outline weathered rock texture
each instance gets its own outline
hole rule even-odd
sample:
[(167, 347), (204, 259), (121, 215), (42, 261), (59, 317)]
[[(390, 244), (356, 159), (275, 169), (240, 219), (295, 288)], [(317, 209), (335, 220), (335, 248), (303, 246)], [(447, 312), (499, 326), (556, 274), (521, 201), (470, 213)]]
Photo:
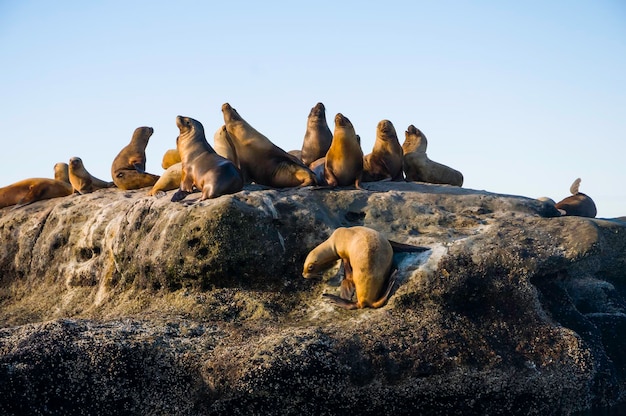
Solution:
[[(626, 222), (572, 217), (553, 218), (554, 208), (532, 199), (444, 186), (388, 182), (367, 185), (371, 190), (339, 189), (272, 190), (248, 186), (243, 192), (192, 205), (170, 203), (169, 198), (146, 197), (147, 190), (123, 191), (112, 189), (36, 203), (18, 210), (0, 209), (0, 414), (216, 414), (346, 414), (537, 415), (564, 414), (626, 402)], [(303, 280), (301, 266), (308, 251), (328, 237), (337, 226), (367, 225), (397, 241), (431, 247), (426, 253), (396, 254), (400, 281), (385, 308), (353, 311), (339, 310), (322, 298), (322, 292), (338, 292), (338, 278)]]

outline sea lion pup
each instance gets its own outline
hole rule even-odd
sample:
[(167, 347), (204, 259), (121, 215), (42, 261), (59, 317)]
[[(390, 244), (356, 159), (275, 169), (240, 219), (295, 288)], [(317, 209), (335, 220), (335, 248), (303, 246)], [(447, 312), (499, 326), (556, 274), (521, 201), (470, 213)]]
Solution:
[(199, 201), (241, 191), (243, 187), (243, 181), (239, 171), (233, 162), (217, 154), (207, 141), (202, 124), (196, 120), (178, 115), (176, 119), (176, 124), (181, 132), (176, 140), (178, 151), (181, 157), (182, 169), (180, 188), (172, 197), (171, 201), (175, 202), (183, 200), (190, 193), (195, 189), (202, 191), (202, 195)]
[(150, 127), (138, 127), (135, 130), (129, 144), (122, 149), (113, 161), (111, 168), (111, 173), (113, 181), (117, 187), (123, 190), (129, 190), (142, 188), (154, 185), (160, 176), (145, 172), (146, 158), (145, 149), (154, 130)]
[(400, 181), (404, 179), (403, 172), (403, 150), (398, 140), (395, 128), (389, 120), (383, 120), (378, 123), (376, 131), (376, 138), (372, 152), (364, 157), (362, 182), (379, 181), (387, 179), (394, 181)]
[(215, 152), (221, 156), (230, 160), (238, 167), (239, 164), (232, 140), (228, 133), (225, 125), (223, 125), (214, 133), (214, 148)]
[(245, 181), (278, 188), (307, 186), (316, 184), (315, 175), (304, 163), (275, 145), (265, 136), (256, 130), (240, 116), (238, 112), (226, 102), (222, 108), (226, 129), (231, 140), (238, 160), (238, 165), (242, 172)]
[(363, 169), (363, 153), (358, 139), (353, 126), (349, 119), (340, 113), (335, 116), (335, 125), (333, 137), (331, 145), (325, 156), (324, 176), (326, 183), (330, 186), (346, 186), (354, 184), (358, 189), (360, 182)]
[(325, 156), (332, 142), (333, 134), (328, 126), (325, 111), (325, 107), (323, 103), (319, 102), (310, 110), (307, 120), (307, 126), (301, 150), (300, 158), (304, 164), (308, 166), (318, 159)]
[(461, 187), (463, 183), (463, 177), (462, 173), (452, 168), (429, 159), (426, 154), (427, 140), (424, 134), (414, 126), (410, 125), (405, 133), (405, 141), (402, 146), (404, 155), (403, 161), (404, 165), (404, 170), (407, 181), (416, 181), (437, 184), (447, 184)]
[(159, 179), (153, 186), (147, 195), (154, 196), (161, 196), (167, 191), (176, 189), (180, 187), (182, 175), (182, 163), (178, 162), (168, 167), (165, 172), (161, 175)]
[(82, 161), (79, 157), (72, 157), (69, 161), (69, 180), (76, 193), (83, 194), (90, 193), (98, 189), (114, 187), (115, 186), (113, 182), (106, 182), (91, 175), (86, 169)]
[(560, 211), (562, 215), (571, 216), (577, 216), (595, 218), (597, 211), (594, 201), (586, 194), (579, 192), (579, 186), (582, 179), (578, 178), (571, 184), (570, 191), (572, 195), (567, 197), (554, 205)]
[(164, 154), (163, 156), (161, 165), (163, 169), (167, 169), (173, 165), (181, 162), (180, 154), (179, 153), (177, 149), (168, 149)]
[(54, 165), (54, 178), (57, 180), (70, 184), (69, 177), (69, 168), (68, 164), (63, 162), (59, 162)]
[[(323, 294), (339, 306), (346, 309), (353, 309), (369, 307), (378, 308), (385, 305), (395, 282), (395, 274), (397, 270), (392, 273), (394, 245), (400, 251), (422, 252), (429, 248), (408, 245), (389, 241), (381, 234), (375, 230), (362, 226), (356, 226), (348, 228), (342, 227), (336, 229), (327, 240), (315, 247), (308, 255), (304, 263), (303, 272), (303, 278), (321, 276), (322, 272), (332, 266), (337, 260), (341, 259), (344, 267), (345, 277), (341, 284), (340, 297), (328, 294)], [(356, 292), (356, 303), (350, 300)]]

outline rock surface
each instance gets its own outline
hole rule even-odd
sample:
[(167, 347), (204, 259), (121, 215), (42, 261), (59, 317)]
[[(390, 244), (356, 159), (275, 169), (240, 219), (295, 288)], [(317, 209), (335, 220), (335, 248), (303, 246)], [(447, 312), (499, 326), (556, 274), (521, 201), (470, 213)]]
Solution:
[[(146, 197), (147, 190), (125, 191), (114, 189), (40, 202), (16, 210), (0, 209), (0, 414), (30, 414), (216, 414), (335, 414), (344, 411), (367, 415), (442, 414), (560, 415), (626, 402), (626, 225), (625, 221), (555, 216), (554, 208), (533, 199), (446, 186), (390, 182), (365, 184), (369, 190), (341, 189), (300, 189), (278, 190), (249, 186), (239, 193), (192, 205), (171, 203), (168, 198)], [(386, 307), (353, 311), (338, 309), (321, 297), (324, 292), (337, 293), (339, 280), (331, 271), (324, 280), (303, 280), (301, 266), (309, 250), (327, 238), (336, 227), (366, 225), (396, 241), (430, 247), (425, 253), (398, 253), (399, 281)]]

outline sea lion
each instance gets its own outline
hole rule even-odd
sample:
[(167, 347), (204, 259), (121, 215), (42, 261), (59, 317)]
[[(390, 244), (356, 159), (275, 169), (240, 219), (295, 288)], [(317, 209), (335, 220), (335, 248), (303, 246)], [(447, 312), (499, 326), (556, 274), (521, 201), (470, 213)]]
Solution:
[(463, 183), (463, 177), (462, 173), (452, 168), (429, 159), (426, 154), (427, 140), (424, 134), (414, 126), (410, 125), (405, 133), (405, 141), (402, 146), (404, 156), (403, 159), (404, 171), (407, 181), (417, 181), (436, 184), (447, 184), (461, 187)]
[(145, 150), (149, 140), (154, 130), (150, 127), (138, 127), (135, 130), (129, 144), (122, 149), (114, 159), (111, 168), (111, 173), (113, 181), (117, 187), (123, 190), (129, 190), (142, 188), (154, 185), (160, 176), (145, 172), (146, 160)]
[(232, 140), (228, 133), (225, 125), (223, 125), (214, 133), (214, 148), (215, 152), (221, 156), (230, 160), (237, 166), (239, 164)]
[(317, 184), (321, 186), (326, 186), (328, 185), (324, 176), (324, 172), (326, 159), (325, 157), (321, 157), (315, 161), (310, 164), (309, 167), (314, 174), (315, 175)]
[(30, 204), (37, 201), (54, 198), (68, 196), (73, 193), (72, 185), (60, 180), (45, 178), (29, 178), (4, 187), (0, 188), (0, 208), (15, 205), (14, 209)]
[(69, 177), (69, 168), (68, 164), (63, 162), (59, 162), (54, 165), (54, 178), (57, 180), (70, 184)]
[(178, 162), (168, 167), (165, 172), (161, 175), (159, 179), (154, 185), (149, 192), (148, 195), (153, 196), (161, 196), (164, 192), (175, 189), (180, 187), (182, 174), (182, 163)]
[(361, 179), (363, 167), (363, 153), (358, 139), (353, 126), (349, 119), (340, 113), (335, 116), (335, 125), (332, 142), (325, 156), (325, 160), (324, 175), (326, 182), (329, 186), (346, 186), (354, 184), (358, 188)]
[(279, 188), (315, 185), (315, 176), (312, 171), (299, 160), (274, 144), (270, 140), (255, 129), (240, 116), (238, 112), (226, 102), (221, 106), (228, 135), (231, 139), (238, 161), (238, 165), (241, 170), (246, 182), (251, 181), (263, 185)]
[[(363, 226), (356, 226), (351, 228), (341, 227), (336, 229), (327, 240), (318, 245), (307, 255), (303, 268), (303, 278), (309, 278), (319, 276), (338, 260), (342, 260), (345, 276), (341, 284), (340, 297), (328, 294), (324, 294), (339, 306), (347, 309), (353, 309), (369, 307), (378, 308), (385, 305), (395, 282), (395, 274), (397, 270), (392, 273), (394, 245), (400, 251), (409, 251), (418, 252), (428, 250), (428, 248), (408, 245), (390, 241), (377, 231)], [(356, 303), (350, 300), (356, 292)]]
[(366, 182), (386, 180), (399, 181), (403, 180), (403, 150), (398, 140), (395, 128), (389, 120), (383, 120), (378, 123), (376, 131), (376, 138), (372, 152), (364, 157), (362, 182)]
[(181, 162), (180, 154), (179, 154), (177, 149), (168, 149), (164, 154), (162, 160), (162, 165), (161, 163), (162, 168), (167, 170), (168, 168), (177, 163)]
[(570, 191), (571, 195), (567, 197), (555, 204), (555, 207), (560, 211), (562, 215), (569, 216), (577, 216), (595, 218), (597, 211), (594, 201), (586, 194), (579, 192), (579, 186), (582, 179), (578, 178), (571, 184)]
[(98, 189), (114, 187), (115, 186), (113, 182), (106, 182), (91, 175), (86, 169), (82, 161), (79, 157), (72, 157), (69, 161), (69, 178), (70, 182), (73, 187), (75, 192), (82, 194), (90, 193)]
[(301, 150), (300, 158), (304, 164), (308, 166), (318, 159), (325, 156), (332, 142), (333, 134), (328, 126), (325, 111), (325, 107), (323, 103), (319, 102), (310, 110), (307, 120), (307, 126)]
[(180, 131), (179, 136), (176, 141), (178, 151), (181, 157), (182, 169), (180, 188), (172, 197), (173, 202), (180, 201), (195, 189), (199, 190), (203, 193), (199, 201), (211, 198), (215, 198), (225, 194), (231, 194), (241, 191), (243, 187), (243, 181), (239, 171), (233, 162), (217, 154), (207, 141), (202, 124), (198, 121), (188, 117), (177, 116), (176, 124)]

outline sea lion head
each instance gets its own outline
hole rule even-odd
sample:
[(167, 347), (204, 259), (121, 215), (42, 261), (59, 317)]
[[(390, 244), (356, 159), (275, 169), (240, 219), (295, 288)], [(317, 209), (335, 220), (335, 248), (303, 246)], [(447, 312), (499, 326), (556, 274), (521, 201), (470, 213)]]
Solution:
[(341, 113), (337, 113), (335, 117), (335, 124), (336, 126), (345, 127), (351, 127), (353, 128), (352, 124), (349, 119), (342, 114)]
[(390, 138), (397, 137), (395, 129), (391, 121), (385, 119), (380, 121), (377, 126), (377, 131), (382, 134), (379, 135), (381, 139), (386, 140)]
[(84, 168), (83, 163), (81, 158), (77, 157), (71, 157), (69, 161), (69, 169), (73, 171), (76, 171), (81, 169)]
[(136, 128), (134, 132), (132, 137), (131, 142), (140, 143), (144, 145), (144, 147), (145, 147), (154, 131), (153, 127), (149, 127), (143, 126), (144, 127), (140, 127)]
[(176, 119), (176, 124), (180, 131), (180, 135), (176, 138), (177, 144), (183, 135), (183, 139), (187, 137), (196, 137), (200, 135), (204, 138), (204, 130), (202, 124), (198, 121), (192, 118), (178, 115)]
[(405, 141), (402, 145), (403, 151), (404, 153), (419, 152), (426, 152), (427, 144), (427, 140), (424, 134), (418, 129), (414, 125), (410, 125), (405, 132)]
[(309, 116), (310, 117), (324, 118), (325, 120), (325, 107), (323, 103), (319, 102), (311, 109)]
[(68, 172), (69, 168), (68, 164), (63, 162), (59, 162), (54, 165), (54, 176), (56, 180), (62, 181), (68, 183), (69, 183), (69, 174)]
[(235, 108), (231, 107), (229, 103), (224, 103), (222, 106), (222, 111), (226, 122), (227, 121), (241, 121), (242, 117), (240, 116)]

